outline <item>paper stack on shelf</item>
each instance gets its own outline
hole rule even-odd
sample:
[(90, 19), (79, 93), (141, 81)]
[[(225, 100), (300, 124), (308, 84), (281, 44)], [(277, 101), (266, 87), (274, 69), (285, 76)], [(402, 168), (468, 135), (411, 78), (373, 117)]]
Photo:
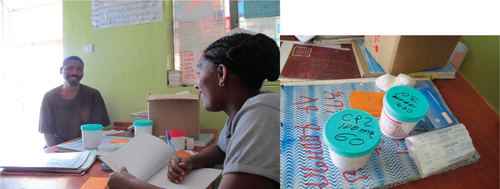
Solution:
[(315, 43), (313, 44), (324, 45), (332, 45), (347, 44), (351, 44), (351, 41), (354, 40), (360, 39), (364, 39), (364, 36), (360, 35), (358, 36), (354, 35), (347, 35), (343, 36), (335, 35), (323, 35), (319, 36), (316, 36), (313, 42)]
[(141, 119), (147, 119), (148, 117), (148, 110), (146, 110), (142, 111), (129, 114), (133, 117)]
[(300, 42), (305, 43), (306, 43), (315, 37), (315, 35), (295, 35), (295, 36)]
[[(357, 40), (352, 40), (352, 46), (354, 53), (359, 69), (361, 77), (365, 78), (369, 78), (378, 77), (386, 73), (375, 59), (371, 55), (364, 46), (364, 39), (359, 39)], [(407, 74), (411, 76), (419, 78), (442, 79), (455, 79), (456, 69), (448, 62), (445, 67), (441, 68), (426, 70), (421, 71)]]
[(194, 146), (196, 146), (203, 147), (208, 145), (214, 138), (214, 134), (212, 134), (200, 133), (199, 139), (198, 140), (194, 140)]
[(168, 86), (182, 86), (181, 76), (182, 77), (181, 71), (177, 70), (169, 70), (168, 73)]

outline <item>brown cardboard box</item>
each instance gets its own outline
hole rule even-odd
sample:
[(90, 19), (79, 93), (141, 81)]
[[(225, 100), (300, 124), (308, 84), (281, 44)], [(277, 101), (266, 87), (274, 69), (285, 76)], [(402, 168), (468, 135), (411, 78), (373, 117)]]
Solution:
[(409, 73), (429, 69), (440, 68), (445, 66), (460, 38), (460, 36), (386, 36), (377, 35), (373, 36), (365, 36), (365, 47), (384, 70), (387, 73), (394, 75), (401, 73)]
[(147, 95), (148, 107), (148, 111), (149, 119), (153, 121), (153, 135), (157, 136), (161, 135), (165, 135), (166, 130), (184, 130), (187, 136), (198, 140), (200, 131), (199, 122), (199, 94), (194, 94), (176, 95), (174, 94), (164, 94), (160, 95)]

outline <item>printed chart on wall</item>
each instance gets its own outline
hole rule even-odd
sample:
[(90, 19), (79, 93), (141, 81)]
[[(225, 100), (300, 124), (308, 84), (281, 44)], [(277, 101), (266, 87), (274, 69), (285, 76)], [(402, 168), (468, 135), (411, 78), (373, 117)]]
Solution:
[[(351, 108), (355, 103), (350, 102), (351, 96), (356, 92), (383, 92), (375, 86), (374, 79), (357, 79), (353, 80), (318, 81), (314, 82), (282, 82), (280, 92), (281, 119), (280, 136), (280, 176), (282, 188), (357, 188), (390, 187), (420, 179), (423, 177), (410, 155), (404, 140), (398, 140), (389, 138), (384, 135), (381, 136), (381, 143), (369, 154), (368, 161), (363, 168), (352, 171), (344, 171), (336, 167), (331, 160), (330, 151), (323, 139), (323, 128), (329, 117), (338, 111)], [(480, 157), (475, 149), (470, 157), (453, 163), (437, 172), (437, 174), (461, 167), (478, 161)], [(427, 87), (436, 94), (440, 94), (430, 79), (417, 80), (416, 87)], [(421, 136), (420, 134), (427, 133), (431, 130), (427, 125), (419, 123), (409, 136)], [(444, 102), (443, 98), (439, 95), (440, 100)]]
[(201, 56), (204, 49), (211, 43), (227, 32), (226, 24), (228, 20), (226, 19), (224, 11), (224, 1), (194, 1), (176, 0), (173, 2), (174, 28), (174, 59), (176, 67), (175, 70), (182, 70), (182, 83), (185, 85), (194, 85), (197, 79), (197, 71), (198, 73), (197, 63)]
[(163, 6), (161, 0), (145, 1), (123, 1), (101, 0), (92, 0), (91, 10), (92, 12), (92, 23), (93, 29), (98, 29), (131, 25), (155, 22), (163, 22)]

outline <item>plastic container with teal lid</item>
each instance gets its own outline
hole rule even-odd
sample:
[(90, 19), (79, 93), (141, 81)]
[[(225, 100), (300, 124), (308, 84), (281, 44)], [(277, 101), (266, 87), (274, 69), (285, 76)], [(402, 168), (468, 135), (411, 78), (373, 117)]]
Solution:
[(139, 133), (144, 132), (150, 134), (152, 134), (152, 130), (153, 122), (152, 120), (137, 120), (133, 122), (134, 128), (134, 134), (136, 137)]
[(364, 111), (356, 109), (347, 109), (335, 113), (328, 119), (324, 127), (323, 134), (324, 143), (328, 146), (333, 164), (344, 171), (353, 171), (364, 167), (370, 155), (381, 142), (381, 132), (377, 119), (368, 113)]
[(100, 124), (83, 124), (85, 125), (81, 125), (82, 138), (84, 146), (84, 148), (91, 149), (97, 148), (101, 143), (102, 136), (102, 132), (103, 126)]
[(417, 90), (411, 87), (405, 86), (395, 86), (388, 90), (383, 99), (383, 107), (380, 118), (379, 123), (383, 134), (390, 138), (397, 139), (401, 139), (407, 136), (417, 124), (420, 121), (424, 118), (428, 111), (429, 105), (425, 96)]

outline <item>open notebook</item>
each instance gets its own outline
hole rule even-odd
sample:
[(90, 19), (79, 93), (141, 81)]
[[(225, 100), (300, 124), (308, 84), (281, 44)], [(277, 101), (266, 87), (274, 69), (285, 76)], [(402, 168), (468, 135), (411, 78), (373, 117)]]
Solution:
[(152, 135), (144, 133), (140, 133), (118, 150), (111, 154), (100, 156), (101, 160), (109, 166), (113, 171), (118, 172), (120, 171), (122, 166), (126, 166), (128, 171), (139, 179), (158, 186), (168, 188), (205, 188), (211, 184), (220, 174), (221, 170), (217, 169), (205, 168), (194, 170), (184, 178), (186, 179), (179, 184), (176, 184), (169, 181), (167, 175), (168, 167), (168, 163), (171, 157), (172, 152), (170, 147), (162, 140)]

